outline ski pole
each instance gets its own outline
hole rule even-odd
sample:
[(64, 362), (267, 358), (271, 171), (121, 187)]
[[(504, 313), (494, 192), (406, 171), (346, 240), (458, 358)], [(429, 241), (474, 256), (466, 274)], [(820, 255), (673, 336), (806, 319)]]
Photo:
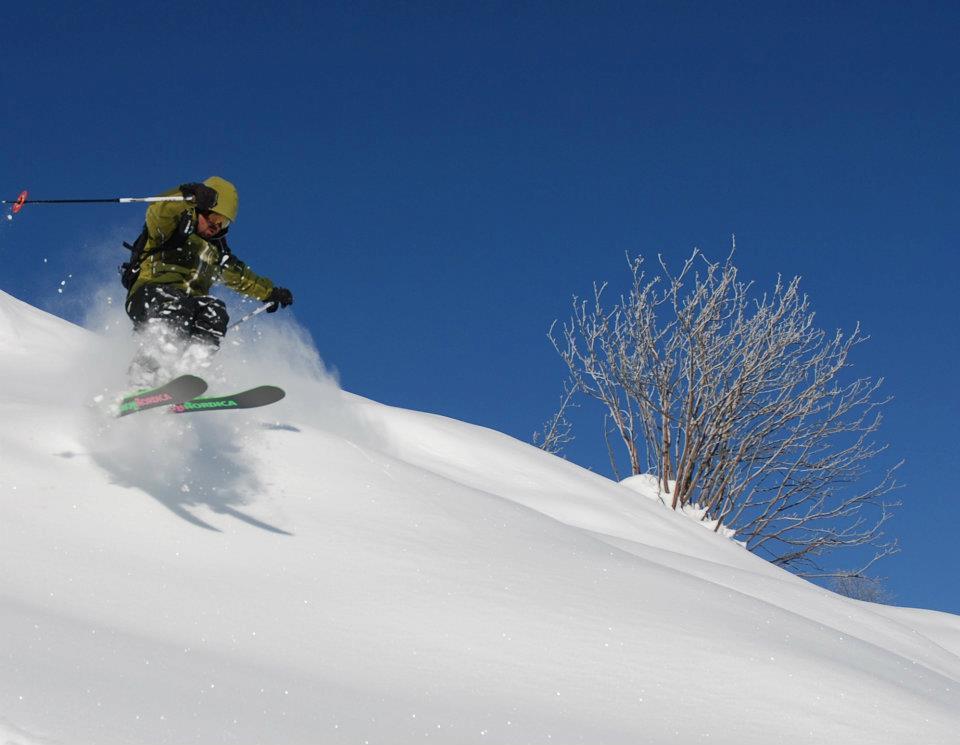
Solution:
[(276, 303), (268, 303), (247, 314), (237, 321), (229, 326), (227, 330), (233, 329), (234, 328), (265, 311), (272, 307)]
[(28, 191), (23, 191), (15, 200), (0, 200), (0, 204), (7, 205), (12, 205), (12, 212), (17, 213), (25, 204), (83, 204), (106, 203), (124, 204), (129, 203), (176, 202), (192, 201), (192, 197), (184, 197), (183, 195), (139, 197), (93, 198), (71, 199), (28, 199)]

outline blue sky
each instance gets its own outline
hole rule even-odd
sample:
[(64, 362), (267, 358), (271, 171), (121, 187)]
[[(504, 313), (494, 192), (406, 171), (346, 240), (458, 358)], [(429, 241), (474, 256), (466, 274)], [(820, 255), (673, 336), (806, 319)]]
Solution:
[[(901, 604), (960, 612), (960, 598), (949, 580), (960, 567), (953, 545), (952, 508), (958, 481), (956, 248), (960, 66), (955, 63), (960, 10), (952, 3), (562, 3), (285, 3), (280, 9), (246, 2), (215, 9), (174, 1), (145, 11), (130, 3), (92, 2), (77, 6), (41, 2), (8, 7), (2, 26), (3, 198), (28, 187), (35, 198), (141, 196), (217, 173), (238, 184), (242, 207), (230, 241), (239, 257), (296, 294), (294, 312), (346, 389), (386, 403), (449, 415), (527, 439), (554, 410), (565, 370), (545, 337), (551, 321), (568, 316), (571, 295), (588, 293), (594, 279), (622, 287), (627, 279), (625, 252), (681, 262), (695, 246), (719, 260), (736, 234), (742, 276), (769, 287), (777, 274), (801, 276), (824, 328), (851, 328), (858, 320), (872, 339), (856, 356), (857, 373), (884, 377), (892, 402), (882, 434), (893, 456), (905, 458), (903, 507), (889, 527), (904, 551), (878, 568)], [(75, 321), (92, 287), (114, 281), (112, 245), (136, 235), (143, 209), (125, 206), (37, 207), (0, 226), (1, 290)], [(568, 458), (609, 474), (598, 420), (584, 410)]]

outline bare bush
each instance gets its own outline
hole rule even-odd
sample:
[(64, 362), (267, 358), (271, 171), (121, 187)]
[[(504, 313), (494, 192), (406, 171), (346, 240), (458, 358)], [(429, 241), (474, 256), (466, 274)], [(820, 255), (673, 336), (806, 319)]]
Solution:
[(836, 593), (853, 599), (881, 604), (893, 604), (894, 596), (889, 592), (881, 579), (862, 576), (842, 576), (837, 578), (832, 582), (831, 589)]
[[(799, 291), (799, 277), (785, 284), (779, 277), (770, 291), (755, 297), (751, 285), (740, 280), (731, 256), (723, 263), (711, 263), (695, 250), (676, 275), (671, 273), (661, 257), (659, 275), (647, 278), (641, 257), (630, 262), (632, 281), (629, 293), (607, 309), (602, 301), (606, 285), (595, 285), (591, 301), (573, 298), (573, 315), (558, 339), (554, 323), (549, 337), (567, 365), (574, 389), (602, 403), (606, 417), (605, 433), (624, 445), (631, 473), (657, 473), (663, 492), (671, 492), (673, 509), (693, 501), (706, 509), (705, 518), (735, 529), (748, 548), (800, 574), (823, 574), (817, 558), (835, 549), (869, 545), (876, 550), (855, 573), (860, 574), (877, 559), (896, 551), (896, 542), (884, 542), (882, 528), (895, 505), (883, 499), (896, 485), (894, 465), (867, 487), (862, 486), (871, 466), (886, 448), (873, 442), (886, 400), (876, 398), (882, 379), (848, 377), (851, 351), (865, 340), (858, 325), (848, 335), (839, 330), (831, 335), (816, 327), (808, 298)], [(619, 477), (612, 446), (611, 465)]]

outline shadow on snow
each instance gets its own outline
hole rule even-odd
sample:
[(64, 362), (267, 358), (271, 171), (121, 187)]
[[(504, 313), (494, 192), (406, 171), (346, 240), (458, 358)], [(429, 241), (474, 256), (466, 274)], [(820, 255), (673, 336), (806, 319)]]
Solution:
[[(205, 507), (214, 513), (227, 515), (255, 527), (272, 533), (289, 536), (294, 534), (249, 515), (240, 509), (265, 491), (253, 464), (257, 434), (265, 425), (246, 419), (228, 419), (234, 412), (187, 420), (159, 412), (145, 412), (137, 416), (100, 422), (91, 434), (90, 456), (108, 475), (112, 483), (144, 492), (182, 519), (200, 528), (217, 532), (221, 531), (192, 512), (190, 508)], [(294, 427), (279, 426), (283, 429), (297, 431)]]

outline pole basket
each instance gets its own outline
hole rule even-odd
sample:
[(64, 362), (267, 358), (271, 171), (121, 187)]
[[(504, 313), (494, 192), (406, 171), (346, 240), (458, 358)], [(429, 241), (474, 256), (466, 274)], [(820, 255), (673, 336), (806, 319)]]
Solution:
[(12, 213), (16, 214), (20, 212), (24, 205), (28, 196), (28, 190), (22, 191), (17, 199), (14, 203), (11, 208)]

